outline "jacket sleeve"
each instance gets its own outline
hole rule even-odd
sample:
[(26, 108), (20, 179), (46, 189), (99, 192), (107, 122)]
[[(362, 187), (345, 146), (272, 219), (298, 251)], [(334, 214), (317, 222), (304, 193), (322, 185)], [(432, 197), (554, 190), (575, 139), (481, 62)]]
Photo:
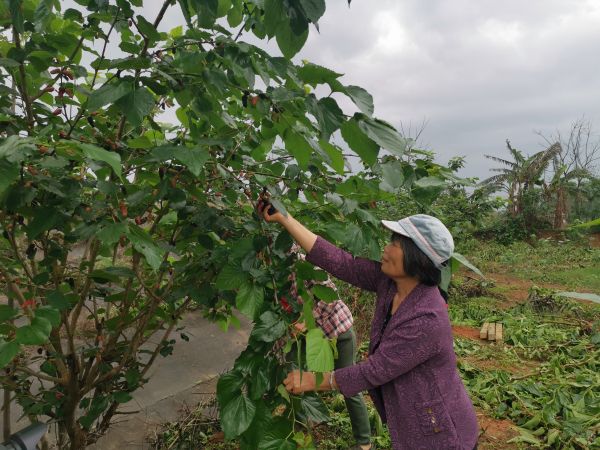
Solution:
[(351, 397), (362, 391), (372, 389), (387, 383), (418, 366), (437, 354), (441, 351), (443, 339), (445, 335), (434, 314), (428, 314), (397, 325), (385, 335), (376, 351), (365, 361), (353, 366), (335, 370), (335, 379), (344, 397)]
[(313, 247), (306, 257), (306, 260), (320, 267), (335, 277), (360, 288), (371, 291), (376, 291), (380, 280), (385, 276), (380, 269), (380, 263), (375, 261), (363, 258), (356, 258), (349, 253), (335, 246), (323, 238), (318, 236), (316, 241)]

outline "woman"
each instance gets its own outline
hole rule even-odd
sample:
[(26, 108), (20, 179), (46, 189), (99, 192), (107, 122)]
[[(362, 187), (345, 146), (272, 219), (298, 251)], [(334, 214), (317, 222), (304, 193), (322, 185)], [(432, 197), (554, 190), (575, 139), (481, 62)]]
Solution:
[(315, 390), (340, 390), (345, 397), (351, 397), (367, 389), (383, 421), (388, 424), (394, 449), (452, 450), (471, 450), (477, 447), (478, 426), (474, 409), (458, 373), (453, 346), (452, 332), (445, 303), (438, 288), (441, 278), (440, 270), (451, 256), (454, 247), (452, 237), (447, 229), (438, 219), (425, 215), (410, 216), (399, 221), (383, 221), (383, 225), (393, 232), (391, 241), (385, 248), (380, 262), (354, 257), (311, 232), (290, 215), (284, 216), (275, 210), (259, 205), (259, 211), (267, 222), (280, 223), (307, 253), (306, 259), (338, 278), (361, 288), (377, 293), (376, 311), (372, 324), (368, 359), (356, 365), (325, 373), (323, 382), (317, 387), (313, 373), (296, 371), (290, 372), (284, 382), (286, 389), (295, 394)]

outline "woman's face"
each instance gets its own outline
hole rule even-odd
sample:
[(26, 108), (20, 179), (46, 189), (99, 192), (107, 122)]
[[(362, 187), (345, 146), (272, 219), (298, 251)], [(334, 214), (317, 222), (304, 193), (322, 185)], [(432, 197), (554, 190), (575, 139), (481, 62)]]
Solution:
[(400, 241), (393, 239), (385, 246), (381, 260), (381, 271), (391, 278), (397, 278), (406, 276), (404, 269), (404, 253)]

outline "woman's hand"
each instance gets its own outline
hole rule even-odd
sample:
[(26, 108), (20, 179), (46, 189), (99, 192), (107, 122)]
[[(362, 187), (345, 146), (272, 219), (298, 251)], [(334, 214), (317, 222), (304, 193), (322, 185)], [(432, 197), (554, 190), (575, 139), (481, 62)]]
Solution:
[(284, 381), (284, 385), (287, 391), (293, 394), (299, 394), (303, 392), (316, 390), (316, 381), (314, 373), (305, 371), (295, 370), (290, 372)]
[[(274, 208), (270, 202), (262, 200), (259, 200), (257, 204), (257, 210), (259, 217), (261, 217), (267, 222), (274, 223), (272, 222), (281, 224), (285, 218), (281, 212)], [(271, 211), (271, 213), (268, 212)]]

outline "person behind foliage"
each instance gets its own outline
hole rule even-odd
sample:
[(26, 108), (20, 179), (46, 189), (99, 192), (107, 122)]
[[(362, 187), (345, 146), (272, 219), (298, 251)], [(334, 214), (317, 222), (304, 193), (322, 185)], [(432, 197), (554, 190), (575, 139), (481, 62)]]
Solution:
[[(315, 303), (312, 311), (315, 322), (324, 333), (327, 338), (336, 340), (337, 357), (334, 363), (336, 369), (347, 367), (356, 363), (357, 345), (355, 332), (353, 326), (354, 319), (348, 306), (339, 298), (331, 302), (326, 302), (319, 299), (312, 289), (315, 285), (321, 285), (331, 288), (339, 295), (336, 286), (329, 277), (324, 281), (306, 281), (303, 288), (315, 298)], [(354, 438), (356, 443), (351, 450), (367, 449), (371, 448), (370, 439), (371, 433), (368, 412), (361, 393), (349, 397), (343, 396), (348, 411)], [(299, 293), (295, 271), (290, 277), (291, 284), (290, 295), (296, 299), (300, 305), (303, 301)], [(289, 252), (299, 260), (306, 260), (299, 246), (295, 244)], [(303, 332), (307, 329), (304, 323), (298, 322), (293, 324), (298, 332)]]
[(310, 231), (289, 214), (285, 216), (262, 201), (258, 206), (258, 213), (268, 222), (277, 223), (284, 227), (307, 253), (306, 260), (322, 268), (335, 277), (377, 294), (376, 308), (372, 323), (368, 359), (357, 364), (325, 373), (322, 383), (317, 386), (315, 374), (296, 370), (290, 372), (284, 382), (286, 389), (294, 394), (310, 391), (338, 390), (347, 398), (367, 389), (383, 421), (387, 422), (394, 450), (471, 450), (477, 448), (478, 426), (474, 408), (458, 372), (453, 345), (452, 331), (445, 301), (440, 293), (441, 270), (451, 256), (454, 249), (452, 235), (437, 218), (422, 214), (407, 217), (397, 221), (382, 221), (383, 226), (392, 231), (390, 242), (385, 246), (380, 262), (353, 256)]

